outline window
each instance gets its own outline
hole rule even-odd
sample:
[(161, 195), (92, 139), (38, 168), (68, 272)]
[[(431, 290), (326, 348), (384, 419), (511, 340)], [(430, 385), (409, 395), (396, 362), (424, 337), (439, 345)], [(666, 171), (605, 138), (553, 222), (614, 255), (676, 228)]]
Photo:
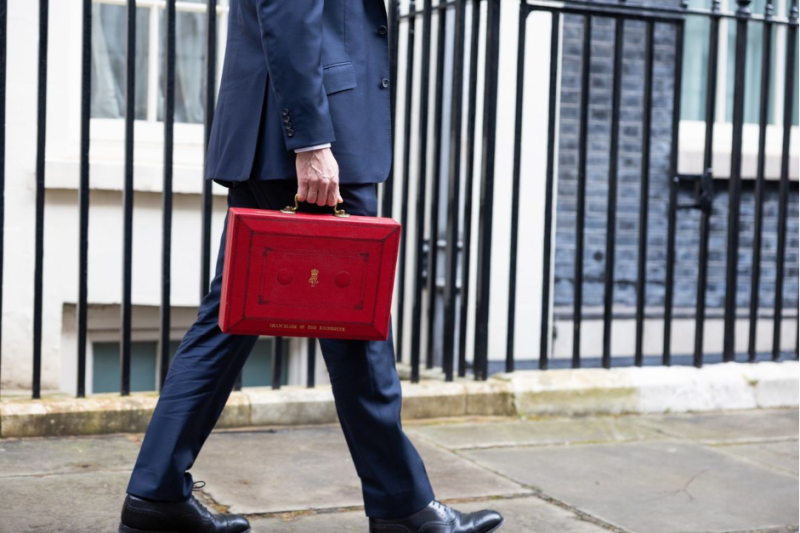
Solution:
[[(125, 114), (126, 16), (126, 7), (118, 0), (93, 0), (92, 67), (92, 97), (91, 118), (123, 119)], [(206, 41), (206, 0), (183, 0), (177, 3), (176, 30), (176, 84), (175, 121), (200, 125), (204, 120)], [(153, 122), (163, 120), (166, 67), (165, 2), (161, 0), (138, 0), (137, 5), (136, 96), (135, 119)], [(224, 42), (224, 28), (227, 18), (227, 0), (220, 0), (218, 24), (219, 36), (218, 56), (222, 57)]]
[[(116, 342), (95, 342), (93, 346), (93, 359), (92, 392), (97, 393), (120, 392), (120, 344)], [(156, 376), (156, 342), (133, 342), (131, 348), (131, 391), (137, 392), (155, 390)]]
[[(107, 393), (120, 392), (120, 342), (94, 342), (93, 347), (93, 358), (92, 393)], [(154, 341), (131, 342), (131, 392), (156, 391), (158, 369), (158, 343)], [(243, 387), (270, 386), (272, 377), (273, 338), (261, 338), (257, 342), (242, 371), (242, 383)], [(180, 344), (180, 341), (171, 341), (170, 346), (170, 361), (174, 356)], [(288, 364), (283, 364), (281, 382), (284, 386), (288, 381)]]
[[(681, 119), (703, 121), (705, 117), (705, 101), (709, 47), (710, 19), (704, 16), (688, 16), (686, 22), (685, 40), (684, 45), (685, 50), (694, 50), (698, 53), (685, 53), (683, 60), (684, 75), (681, 106)], [(717, 91), (717, 121), (732, 122), (735, 63), (736, 24), (734, 20), (722, 19), (720, 25)], [(745, 87), (745, 123), (758, 124), (762, 60), (763, 23), (753, 21), (748, 27)], [(773, 26), (773, 48), (770, 78), (771, 91), (768, 124), (781, 124), (782, 120), (784, 78), (786, 50), (786, 32), (784, 27)], [(785, 0), (775, 4), (776, 16), (786, 17), (792, 0)], [(795, 68), (794, 97), (794, 125), (798, 125), (797, 103), (798, 99), (798, 72)], [(750, 7), (752, 13), (762, 15), (767, 0), (754, 0)], [(735, 11), (737, 6), (734, 0), (721, 0), (722, 11)], [(689, 0), (690, 8), (707, 9), (708, 3), (704, 0)]]

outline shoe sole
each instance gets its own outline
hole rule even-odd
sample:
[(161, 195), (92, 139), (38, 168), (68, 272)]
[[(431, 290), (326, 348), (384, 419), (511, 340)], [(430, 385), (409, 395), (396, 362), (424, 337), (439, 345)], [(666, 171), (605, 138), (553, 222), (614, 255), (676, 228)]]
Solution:
[[(133, 528), (120, 524), (118, 529), (118, 533), (181, 533), (176, 531), (158, 530), (142, 530)], [(251, 533), (253, 529), (249, 528), (241, 533)]]

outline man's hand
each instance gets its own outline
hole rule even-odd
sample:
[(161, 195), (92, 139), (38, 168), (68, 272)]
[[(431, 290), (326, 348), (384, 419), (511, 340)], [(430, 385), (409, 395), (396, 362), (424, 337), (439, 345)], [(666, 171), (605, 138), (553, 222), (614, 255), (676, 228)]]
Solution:
[(298, 200), (316, 204), (320, 206), (334, 206), (342, 201), (339, 191), (339, 167), (329, 147), (296, 153), (296, 168), (298, 180)]

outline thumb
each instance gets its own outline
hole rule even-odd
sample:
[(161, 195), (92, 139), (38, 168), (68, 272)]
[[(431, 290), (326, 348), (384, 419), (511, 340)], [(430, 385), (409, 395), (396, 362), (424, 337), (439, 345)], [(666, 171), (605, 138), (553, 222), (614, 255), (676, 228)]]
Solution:
[(305, 202), (308, 194), (308, 185), (306, 179), (299, 179), (298, 182), (298, 188), (297, 193), (299, 202)]

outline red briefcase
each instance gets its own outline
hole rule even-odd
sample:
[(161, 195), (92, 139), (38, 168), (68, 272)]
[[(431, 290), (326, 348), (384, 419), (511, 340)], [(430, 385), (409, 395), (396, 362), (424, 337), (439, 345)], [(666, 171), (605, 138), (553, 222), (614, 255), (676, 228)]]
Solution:
[(335, 208), (333, 215), (300, 214), (295, 206), (276, 211), (241, 208), (229, 208), (219, 323), (222, 332), (233, 334), (378, 340), (386, 340), (389, 332), (390, 312), (399, 243), (400, 225), (392, 219), (349, 215)]

